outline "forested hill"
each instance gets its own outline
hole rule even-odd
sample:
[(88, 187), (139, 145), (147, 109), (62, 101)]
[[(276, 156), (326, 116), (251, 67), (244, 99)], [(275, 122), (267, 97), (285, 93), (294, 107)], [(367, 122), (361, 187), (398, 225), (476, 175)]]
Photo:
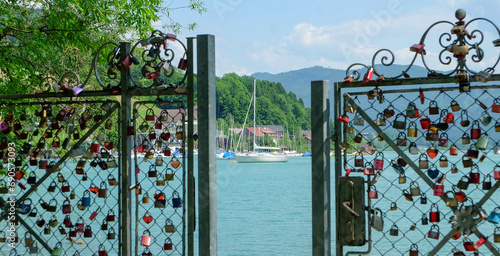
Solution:
[[(256, 99), (257, 125), (281, 125), (290, 130), (293, 128), (306, 130), (310, 129), (310, 109), (305, 109), (303, 101), (292, 92), (287, 92), (280, 83), (257, 80), (256, 93)], [(235, 123), (243, 124), (251, 100), (253, 95), (253, 84), (255, 78), (247, 76), (239, 76), (234, 73), (229, 73), (218, 79), (216, 83), (217, 99), (217, 118), (221, 118), (228, 120), (232, 117)], [(247, 121), (247, 125), (253, 121), (253, 105)]]
[[(334, 82), (343, 81), (346, 76), (346, 70), (332, 69), (319, 66), (317, 66), (296, 70), (294, 70), (276, 74), (272, 74), (265, 72), (254, 73), (251, 76), (258, 79), (281, 83), (286, 91), (291, 91), (296, 93), (298, 97), (303, 99), (306, 107), (310, 107), (311, 96), (310, 95), (310, 85), (312, 80), (329, 80), (331, 84)], [(407, 66), (395, 64), (387, 67), (380, 65), (376, 65), (378, 71), (388, 77), (399, 75), (403, 72), (402, 71), (407, 69)], [(416, 65), (412, 67), (408, 73), (412, 77), (426, 77), (428, 72), (425, 68)], [(367, 70), (360, 70), (362, 76)]]

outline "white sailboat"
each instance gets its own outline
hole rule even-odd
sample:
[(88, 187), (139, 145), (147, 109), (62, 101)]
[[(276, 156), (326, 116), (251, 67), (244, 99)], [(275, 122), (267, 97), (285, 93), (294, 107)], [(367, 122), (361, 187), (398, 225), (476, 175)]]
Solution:
[(287, 162), (288, 160), (283, 154), (273, 153), (282, 149), (275, 147), (265, 147), (257, 146), (255, 141), (256, 135), (256, 128), (255, 124), (256, 114), (256, 80), (254, 80), (254, 93), (253, 97), (254, 103), (254, 123), (253, 134), (254, 132), (253, 140), (254, 152), (237, 153), (235, 157), (238, 163), (272, 163)]

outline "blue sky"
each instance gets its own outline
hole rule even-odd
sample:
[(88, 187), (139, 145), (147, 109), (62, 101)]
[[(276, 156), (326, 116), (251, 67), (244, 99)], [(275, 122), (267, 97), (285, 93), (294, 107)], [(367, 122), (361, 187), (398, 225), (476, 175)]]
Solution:
[[(256, 72), (264, 72), (277, 73), (319, 65), (332, 68), (345, 69), (351, 64), (357, 62), (369, 64), (373, 55), (378, 49), (387, 48), (394, 52), (396, 58), (395, 63), (408, 64), (414, 55), (408, 49), (413, 44), (418, 43), (426, 29), (433, 23), (441, 20), (456, 21), (455, 12), (460, 7), (467, 11), (466, 21), (479, 17), (487, 18), (500, 26), (500, 1), (488, 0), (479, 1), (465, 0), (414, 1), (400, 0), (354, 1), (315, 0), (307, 1), (291, 0), (283, 1), (241, 0), (205, 0), (208, 12), (201, 15), (185, 10), (177, 10), (171, 13), (171, 18), (184, 24), (195, 22), (199, 24), (195, 31), (184, 31), (179, 37), (194, 36), (198, 34), (213, 34), (216, 38), (216, 67), (218, 76), (233, 72), (242, 75), (249, 75)], [(438, 41), (439, 35), (450, 30), (450, 26), (441, 26), (433, 30), (426, 41), (426, 49), (429, 58), (436, 57), (430, 64), (436, 63), (440, 49)], [(482, 23), (477, 26), (488, 35), (499, 38), (492, 26)], [(485, 48), (485, 60), (499, 54), (489, 54)], [(485, 68), (489, 64), (485, 61), (477, 68)], [(436, 70), (446, 70), (437, 66)]]

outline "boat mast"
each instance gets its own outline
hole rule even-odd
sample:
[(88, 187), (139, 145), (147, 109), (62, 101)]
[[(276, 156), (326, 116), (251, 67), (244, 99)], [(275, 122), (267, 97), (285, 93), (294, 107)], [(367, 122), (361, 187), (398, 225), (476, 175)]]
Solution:
[(254, 95), (253, 94), (254, 102), (254, 132), (253, 141), (254, 147), (254, 151), (256, 151), (255, 147), (256, 145), (256, 139), (255, 141), (256, 135), (256, 122), (255, 124), (256, 120), (256, 79), (254, 79), (254, 93), (253, 91)]

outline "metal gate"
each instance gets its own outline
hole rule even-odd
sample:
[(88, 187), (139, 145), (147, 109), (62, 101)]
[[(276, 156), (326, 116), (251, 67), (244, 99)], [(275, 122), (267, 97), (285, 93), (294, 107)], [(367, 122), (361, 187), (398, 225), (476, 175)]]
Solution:
[[(500, 38), (500, 31), (491, 21), (480, 18), (464, 23), (465, 12), (459, 9), (456, 14), (459, 22), (437, 22), (427, 30), (419, 43), (410, 48), (416, 55), (408, 68), (392, 77), (382, 75), (385, 67), (393, 65), (394, 55), (387, 49), (380, 50), (373, 57), (372, 65), (355, 64), (348, 67), (346, 81), (335, 83), (334, 94), (335, 133), (332, 137), (335, 141), (335, 162), (337, 255), (361, 254), (380, 255), (464, 255), (468, 253), (476, 255), (500, 255), (500, 201), (500, 120), (500, 86), (491, 82), (486, 84), (473, 82), (500, 81), (500, 76), (493, 74), (500, 55), (491, 67), (479, 72), (473, 71), (465, 63), (469, 53), (473, 57), (468, 60), (477, 63), (484, 61), (483, 47), (493, 41), (492, 47), (497, 45), (497, 40), (488, 40), (478, 29), (467, 32), (470, 23), (485, 22), (493, 27)], [(440, 72), (429, 68), (425, 58), (426, 36), (433, 27), (445, 24), (452, 31), (444, 33), (439, 37), (442, 48), (439, 58), (442, 64), (449, 65), (453, 58), (458, 64), (450, 72)], [(417, 57), (421, 57), (429, 75), (424, 78), (409, 78), (411, 68)], [(382, 55), (382, 65), (375, 65), (375, 61)], [(448, 41), (450, 45), (445, 45), (442, 41)]]
[[(107, 43), (101, 47), (95, 57), (89, 74), (84, 82), (80, 82), (79, 75), (71, 71), (59, 79), (48, 77), (42, 80), (40, 91), (32, 95), (1, 95), (0, 112), (0, 157), (3, 161), (0, 167), (1, 218), (0, 225), (0, 249), (6, 255), (165, 255), (192, 255), (194, 223), (187, 229), (188, 203), (190, 222), (194, 222), (194, 196), (187, 198), (186, 180), (193, 177), (192, 155), (193, 131), (193, 87), (191, 55), (193, 38), (188, 39), (189, 49), (173, 35), (154, 30), (151, 37), (140, 41), (131, 47), (130, 43)], [(89, 84), (93, 72), (98, 89), (92, 90)]]

